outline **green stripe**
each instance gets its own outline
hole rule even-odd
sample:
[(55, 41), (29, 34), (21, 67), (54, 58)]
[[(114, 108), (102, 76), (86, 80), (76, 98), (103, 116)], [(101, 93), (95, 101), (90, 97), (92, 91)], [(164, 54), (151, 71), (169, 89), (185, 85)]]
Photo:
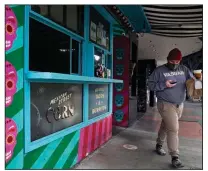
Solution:
[(123, 36), (119, 34), (115, 34), (113, 35), (114, 37), (119, 36)]
[(76, 131), (64, 137), (63, 139), (52, 155), (52, 156), (48, 161), (43, 168), (44, 169), (53, 169), (57, 161), (57, 159), (59, 159), (62, 154), (67, 146), (70, 142), (74, 135), (75, 135)]
[[(14, 149), (12, 158), (15, 158), (23, 148), (23, 130), (19, 132), (17, 138), (16, 142), (17, 140), (17, 143)], [(6, 164), (6, 168), (12, 160), (12, 159)]]
[(62, 169), (67, 169), (71, 168), (72, 163), (73, 165), (74, 159), (75, 159), (78, 152), (78, 147), (79, 141), (78, 141), (74, 148), (69, 156)]
[(9, 118), (11, 118), (22, 109), (23, 105), (23, 88), (15, 94), (13, 98), (14, 98), (12, 104), (8, 107), (6, 109), (6, 116)]
[[(20, 48), (18, 49), (13, 52), (6, 55), (6, 60), (10, 62), (15, 67), (16, 71), (17, 71), (22, 68), (23, 68), (23, 57), (22, 59), (24, 51), (23, 48)], [(18, 57), (18, 61), (17, 59)]]
[(12, 9), (15, 14), (18, 21), (18, 27), (22, 26), (24, 23), (24, 9), (25, 5), (19, 5), (12, 8)]
[(115, 27), (124, 28), (122, 25), (118, 24), (113, 24), (113, 29)]
[(113, 31), (117, 31), (116, 30), (125, 32), (125, 30), (120, 28), (113, 28)]
[(24, 158), (24, 168), (22, 169), (30, 169), (34, 163), (39, 157), (42, 153), (44, 149), (45, 149), (47, 145), (45, 145), (39, 148), (34, 150), (34, 151), (27, 153), (27, 154)]
[(113, 30), (113, 33), (121, 34), (125, 32), (126, 31), (117, 30)]

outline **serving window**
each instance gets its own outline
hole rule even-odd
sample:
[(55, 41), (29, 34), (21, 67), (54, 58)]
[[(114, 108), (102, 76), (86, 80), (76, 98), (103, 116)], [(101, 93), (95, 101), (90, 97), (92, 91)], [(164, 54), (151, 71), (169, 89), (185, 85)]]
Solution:
[(110, 54), (103, 50), (99, 48), (95, 47), (94, 48), (94, 75), (95, 77), (106, 78), (112, 78), (111, 70), (112, 68), (112, 58), (111, 60), (112, 56)]
[[(35, 80), (31, 79), (27, 80), (25, 96), (28, 100), (25, 105), (29, 107), (27, 112), (30, 115), (25, 118), (29, 122), (27, 128), (26, 135), (29, 136), (29, 142), (27, 140), (26, 143), (32, 143), (40, 142), (39, 146), (45, 139), (53, 137), (55, 135), (61, 136), (60, 133), (74, 126), (79, 126), (84, 123), (83, 113), (83, 109), (84, 84), (71, 82), (67, 79), (62, 79), (69, 75), (82, 75), (82, 67), (81, 62), (82, 58), (83, 38), (79, 37), (83, 34), (83, 13), (84, 8), (83, 6), (43, 5), (34, 5), (29, 12), (28, 26), (29, 30), (28, 37), (28, 62), (26, 59), (28, 70), (29, 75), (38, 73), (39, 75), (35, 76)], [(48, 73), (52, 74), (50, 81), (43, 75)], [(57, 81), (56, 77), (61, 78), (63, 81)]]
[(67, 74), (71, 74), (72, 73), (77, 74), (81, 74), (81, 50), (82, 42), (72, 39), (70, 36), (63, 33), (30, 17), (29, 38), (29, 71), (47, 72)]
[[(102, 78), (112, 78), (111, 74), (112, 66), (112, 52), (110, 49), (110, 24), (94, 8), (89, 6), (65, 5), (34, 5), (25, 7), (29, 17), (25, 21), (25, 30), (29, 29), (25, 33), (25, 72), (24, 90), (25, 106), (24, 110), (25, 124), (25, 151), (28, 152), (47, 144), (74, 131), (82, 128), (103, 118), (111, 113), (112, 109), (112, 79), (103, 79), (91, 78), (93, 70), (98, 66), (102, 66)], [(84, 30), (88, 27), (91, 21), (96, 24), (96, 36), (88, 32), (84, 35)], [(85, 21), (86, 25), (84, 25), (84, 12), (90, 11), (90, 20), (87, 16)], [(91, 34), (90, 42), (86, 38), (86, 34)], [(86, 58), (86, 62), (81, 60)]]

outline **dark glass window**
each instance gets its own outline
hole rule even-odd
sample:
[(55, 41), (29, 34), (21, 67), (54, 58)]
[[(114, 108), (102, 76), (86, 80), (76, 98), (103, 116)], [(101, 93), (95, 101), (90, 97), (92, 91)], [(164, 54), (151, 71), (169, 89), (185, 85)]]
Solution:
[(31, 18), (30, 17), (29, 42), (29, 69), (33, 71), (61, 73), (68, 74), (70, 73), (70, 37), (54, 29), (35, 20)]
[(110, 49), (110, 23), (98, 12), (92, 6), (90, 9), (90, 33), (89, 31), (90, 40), (94, 43), (98, 44), (99, 46), (103, 47), (108, 50)]
[(84, 34), (84, 6), (82, 5), (66, 5), (66, 27), (71, 30), (83, 36)]
[(34, 11), (45, 17), (46, 17), (57, 23), (70, 30), (82, 36), (84, 35), (84, 6), (82, 5), (32, 5), (31, 7), (33, 11)]
[(72, 40), (72, 73), (74, 73), (78, 74), (79, 72), (79, 55), (80, 57), (79, 53), (79, 49), (80, 51), (79, 47), (80, 45), (78, 41), (74, 40)]
[(31, 9), (36, 12), (45, 17), (48, 17), (49, 15), (49, 10), (48, 5), (33, 5), (32, 4)]
[(64, 9), (64, 6), (62, 5), (51, 5), (49, 6), (50, 10), (49, 12), (50, 16), (49, 17), (54, 21), (58, 23), (59, 23), (59, 24), (64, 26), (64, 11), (63, 13)]

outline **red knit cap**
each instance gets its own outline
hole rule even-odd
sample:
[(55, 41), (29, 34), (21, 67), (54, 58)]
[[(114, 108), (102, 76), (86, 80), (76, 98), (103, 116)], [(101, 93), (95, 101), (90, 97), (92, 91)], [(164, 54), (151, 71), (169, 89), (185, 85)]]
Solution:
[(180, 50), (176, 48), (172, 50), (171, 50), (168, 55), (167, 60), (182, 60), (182, 54)]

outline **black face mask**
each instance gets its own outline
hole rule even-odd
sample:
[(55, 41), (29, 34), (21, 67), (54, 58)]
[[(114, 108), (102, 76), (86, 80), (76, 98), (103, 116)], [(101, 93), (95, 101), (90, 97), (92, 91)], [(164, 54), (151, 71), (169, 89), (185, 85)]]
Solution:
[(175, 64), (167, 63), (167, 67), (171, 70), (176, 70), (178, 68), (179, 64)]

